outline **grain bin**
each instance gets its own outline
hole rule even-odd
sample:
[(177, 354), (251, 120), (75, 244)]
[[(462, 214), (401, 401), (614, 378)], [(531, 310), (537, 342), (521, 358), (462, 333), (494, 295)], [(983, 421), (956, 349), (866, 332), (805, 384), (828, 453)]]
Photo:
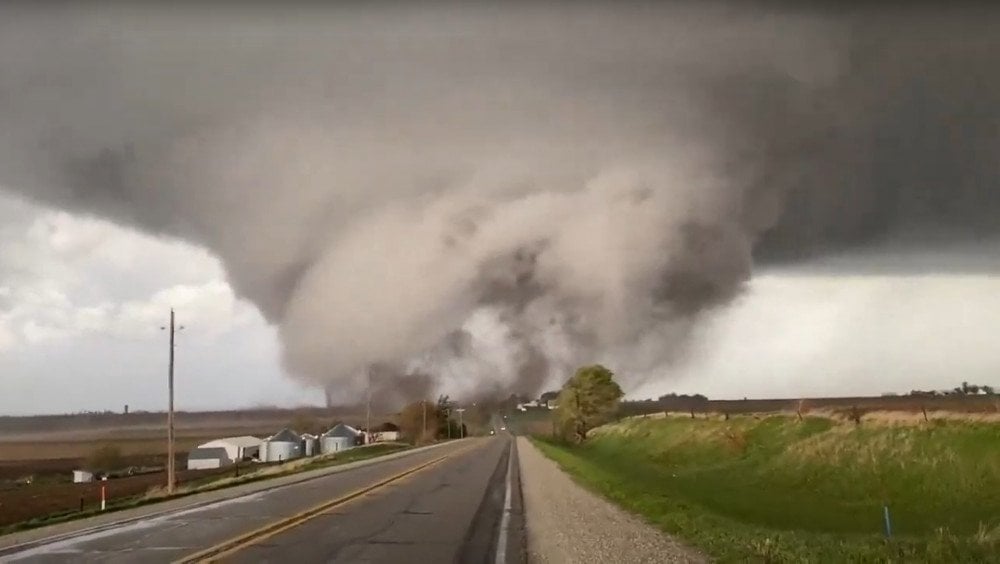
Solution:
[(318, 455), (320, 452), (320, 442), (317, 436), (309, 434), (303, 434), (302, 437), (303, 456), (309, 457)]
[(322, 450), (323, 454), (333, 453), (349, 449), (355, 447), (355, 440), (345, 437), (323, 437), (322, 442)]
[(285, 429), (265, 440), (266, 449), (264, 449), (267, 462), (282, 462), (302, 457), (303, 453), (302, 438), (294, 432), (288, 429)]
[(349, 426), (342, 423), (335, 426), (321, 436), (321, 452), (324, 454), (333, 453), (352, 448), (357, 445), (360, 436), (360, 432)]

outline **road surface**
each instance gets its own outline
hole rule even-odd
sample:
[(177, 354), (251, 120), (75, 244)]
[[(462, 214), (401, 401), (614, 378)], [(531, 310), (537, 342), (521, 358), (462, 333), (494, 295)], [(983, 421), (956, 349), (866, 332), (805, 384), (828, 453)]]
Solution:
[(524, 562), (525, 554), (514, 441), (506, 432), (495, 437), (471, 439), (296, 484), (155, 517), (73, 537), (0, 553), (0, 562), (140, 562), (147, 564), (193, 561), (254, 562)]

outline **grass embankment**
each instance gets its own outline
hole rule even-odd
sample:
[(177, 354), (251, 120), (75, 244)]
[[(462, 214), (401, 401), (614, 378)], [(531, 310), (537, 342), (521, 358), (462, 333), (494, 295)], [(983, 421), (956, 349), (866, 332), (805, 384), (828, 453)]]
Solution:
[[(583, 446), (571, 446), (538, 439), (538, 446), (579, 481), (723, 561), (820, 562), (1000, 562), (1000, 425), (980, 422), (939, 421), (922, 424), (852, 423), (823, 418), (774, 416), (761, 419), (748, 416), (728, 420), (683, 418), (631, 419), (596, 430)], [(890, 507), (893, 537), (886, 539), (883, 528), (883, 503)]]
[[(343, 451), (336, 454), (295, 460), (281, 465), (261, 467), (246, 465), (240, 466), (240, 476), (213, 476), (187, 483), (180, 487), (174, 495), (169, 496), (159, 487), (153, 489), (143, 495), (120, 499), (108, 504), (107, 510), (90, 509), (83, 511), (69, 511), (45, 516), (0, 528), (0, 536), (12, 533), (138, 507), (185, 497), (196, 494), (224, 489), (236, 486), (369, 459), (413, 448), (405, 443), (383, 443)], [(109, 487), (114, 487), (114, 480), (108, 482)]]

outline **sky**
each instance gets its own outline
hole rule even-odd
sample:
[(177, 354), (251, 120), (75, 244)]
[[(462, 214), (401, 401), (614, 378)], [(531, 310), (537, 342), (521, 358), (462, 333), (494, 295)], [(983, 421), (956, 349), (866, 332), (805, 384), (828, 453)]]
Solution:
[[(0, 415), (116, 410), (161, 410), (165, 405), (167, 343), (163, 327), (173, 306), (185, 328), (177, 337), (177, 406), (189, 410), (321, 404), (323, 394), (288, 376), (281, 364), (279, 337), (252, 304), (235, 296), (217, 259), (204, 249), (179, 241), (155, 237), (102, 220), (38, 206), (4, 194), (0, 199)], [(655, 397), (670, 392), (705, 394), (715, 398), (862, 395), (953, 387), (962, 381), (997, 383), (994, 339), (1000, 330), (1000, 281), (983, 268), (952, 268), (950, 273), (928, 275), (926, 268), (896, 269), (889, 275), (873, 267), (881, 263), (856, 256), (789, 268), (773, 268), (754, 277), (745, 293), (730, 305), (711, 312), (698, 327), (697, 344), (676, 365), (649, 376), (644, 384), (628, 391), (633, 398)], [(910, 266), (940, 264), (943, 256), (959, 262), (960, 253), (942, 251), (914, 256)], [(839, 274), (844, 260), (853, 261), (855, 274)]]
[(321, 393), (300, 386), (284, 376), (275, 330), (264, 321), (254, 306), (235, 297), (218, 262), (206, 251), (182, 242), (154, 237), (98, 219), (40, 207), (0, 194), (0, 394), (0, 415), (114, 410), (162, 410), (166, 406), (168, 343), (164, 327), (173, 306), (184, 329), (177, 335), (176, 400), (179, 409), (197, 410), (274, 405), (287, 406), (321, 402)]
[(552, 389), (583, 363), (601, 362), (614, 369), (628, 394), (647, 397), (676, 389), (721, 397), (878, 393), (990, 379), (997, 274), (1000, 270), (1000, 77), (996, 71), (998, 9), (858, 5), (835, 11), (820, 3), (570, 3), (486, 4), (225, 3), (160, 6), (113, 3), (3, 3), (0, 14), (0, 413), (162, 408), (165, 336), (159, 329), (174, 306), (186, 328), (179, 341), (179, 404), (190, 409), (355, 400), (370, 386), (388, 403), (447, 393), (461, 398)]

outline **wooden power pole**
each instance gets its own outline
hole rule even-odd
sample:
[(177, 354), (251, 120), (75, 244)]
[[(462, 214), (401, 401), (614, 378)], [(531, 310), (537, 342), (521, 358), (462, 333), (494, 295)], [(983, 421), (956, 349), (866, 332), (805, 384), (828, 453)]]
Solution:
[(167, 490), (169, 496), (175, 494), (175, 457), (174, 414), (174, 376), (175, 354), (175, 334), (176, 330), (175, 321), (175, 313), (172, 308), (170, 313), (169, 340), (169, 362), (168, 385), (169, 392), (167, 426), (168, 428), (168, 445), (167, 452), (168, 456), (167, 467)]

